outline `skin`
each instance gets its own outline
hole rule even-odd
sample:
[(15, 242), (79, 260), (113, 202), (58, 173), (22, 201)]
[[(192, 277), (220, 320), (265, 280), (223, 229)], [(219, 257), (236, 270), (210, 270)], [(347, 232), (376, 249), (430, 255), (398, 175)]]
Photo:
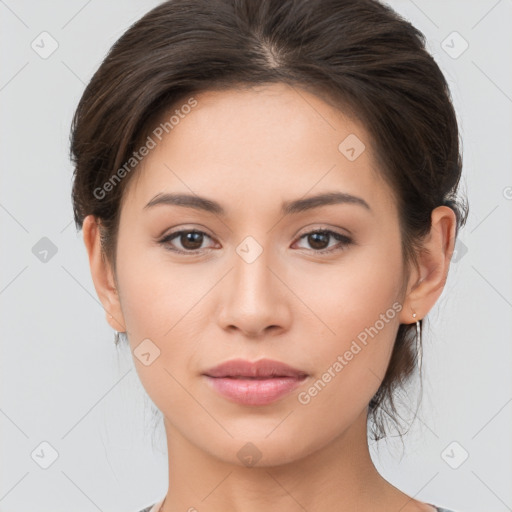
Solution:
[[(432, 227), (407, 281), (401, 254), (398, 214), (392, 192), (379, 174), (364, 127), (309, 92), (279, 83), (247, 90), (209, 91), (194, 96), (199, 104), (145, 157), (123, 196), (117, 246), (116, 272), (102, 255), (96, 218), (88, 215), (82, 227), (95, 287), (112, 328), (127, 332), (132, 351), (148, 337), (161, 353), (148, 367), (134, 356), (137, 372), (149, 396), (164, 415), (169, 457), (169, 488), (162, 510), (237, 511), (285, 510), (290, 511), (351, 510), (408, 512), (434, 510), (431, 506), (410, 498), (380, 476), (370, 458), (366, 429), (368, 403), (382, 382), (399, 325), (412, 323), (428, 314), (443, 290), (453, 249), (456, 217), (452, 209), (442, 206), (432, 211)], [(265, 357), (283, 361), (310, 374), (297, 390), (267, 406), (250, 406), (233, 403), (209, 388), (201, 372), (236, 356), (253, 361)], [(397, 301), (403, 307), (307, 405), (298, 402), (298, 393), (307, 391), (366, 328), (374, 324)], [(365, 199), (372, 211), (355, 204), (333, 204), (284, 216), (280, 213), (281, 203), (330, 191), (345, 192)], [(199, 195), (219, 202), (227, 212), (225, 216), (175, 205), (144, 206), (156, 195), (170, 192)], [(355, 134), (367, 147), (355, 161), (349, 161), (337, 148), (349, 134)], [(250, 235), (264, 250), (250, 265), (236, 253), (237, 246)], [(343, 246), (333, 237), (325, 237), (323, 246), (302, 235), (317, 229), (328, 229), (351, 238), (353, 243)], [(182, 236), (163, 244), (158, 241), (170, 232), (194, 228), (207, 234), (195, 245)], [(236, 455), (250, 441), (262, 454), (256, 465), (248, 468)], [(195, 250), (195, 254), (179, 254), (169, 249)], [(319, 250), (339, 247), (326, 255)]]

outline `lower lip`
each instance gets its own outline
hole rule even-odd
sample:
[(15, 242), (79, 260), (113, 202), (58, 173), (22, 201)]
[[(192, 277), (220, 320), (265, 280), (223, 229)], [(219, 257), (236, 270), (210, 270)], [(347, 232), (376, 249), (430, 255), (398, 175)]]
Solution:
[(305, 377), (279, 377), (264, 379), (219, 378), (206, 376), (209, 383), (215, 390), (227, 398), (235, 402), (247, 405), (266, 405), (271, 403), (286, 395), (298, 387), (305, 379)]

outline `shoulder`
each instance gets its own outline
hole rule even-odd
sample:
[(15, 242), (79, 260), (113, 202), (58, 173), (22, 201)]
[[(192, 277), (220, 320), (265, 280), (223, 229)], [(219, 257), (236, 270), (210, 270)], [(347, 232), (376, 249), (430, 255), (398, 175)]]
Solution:
[(139, 511), (140, 512), (158, 512), (160, 504), (161, 503), (156, 503), (154, 504), (149, 506)]
[(161, 500), (139, 511), (140, 512), (159, 512), (164, 500), (164, 498), (161, 499)]
[(458, 512), (451, 509), (440, 507), (428, 502), (420, 502), (422, 507), (421, 510), (426, 512), (428, 508), (428, 512)]
[[(157, 512), (159, 503), (156, 503), (143, 509), (138, 512)], [(457, 512), (452, 510), (440, 507), (434, 506), (436, 505), (428, 504), (435, 508), (436, 512)]]

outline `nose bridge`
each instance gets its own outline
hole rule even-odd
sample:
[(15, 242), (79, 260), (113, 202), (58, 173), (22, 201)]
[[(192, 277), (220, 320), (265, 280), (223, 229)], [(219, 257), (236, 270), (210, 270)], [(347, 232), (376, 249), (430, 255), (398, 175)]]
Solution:
[(274, 274), (273, 267), (275, 260), (271, 249), (264, 248), (255, 238), (248, 236), (235, 249), (233, 257), (233, 269), (229, 278), (224, 285), (229, 288), (223, 296), (227, 298), (222, 301), (220, 319), (224, 327), (234, 326), (247, 333), (258, 334), (270, 326), (282, 326), (286, 321), (286, 315), (282, 314), (287, 310), (281, 284)]
[(269, 247), (265, 248), (252, 236), (248, 236), (236, 247), (234, 259), (233, 286), (239, 301), (243, 301), (246, 307), (255, 307), (255, 302), (260, 301), (260, 308), (264, 305), (262, 301), (267, 302), (271, 294), (275, 292), (275, 283), (272, 283), (273, 275), (269, 268), (272, 264), (272, 251)]

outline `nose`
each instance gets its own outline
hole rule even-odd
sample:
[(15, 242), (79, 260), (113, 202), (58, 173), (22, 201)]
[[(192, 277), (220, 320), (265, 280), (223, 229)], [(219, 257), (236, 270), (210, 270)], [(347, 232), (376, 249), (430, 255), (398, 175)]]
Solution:
[(254, 261), (247, 260), (235, 253), (233, 259), (233, 267), (231, 271), (222, 281), (220, 293), (220, 303), (218, 311), (218, 321), (221, 327), (226, 330), (241, 333), (247, 337), (260, 339), (265, 336), (278, 334), (288, 329), (291, 321), (291, 314), (289, 301), (292, 294), (286, 284), (286, 279), (279, 267), (272, 261), (265, 249)]

